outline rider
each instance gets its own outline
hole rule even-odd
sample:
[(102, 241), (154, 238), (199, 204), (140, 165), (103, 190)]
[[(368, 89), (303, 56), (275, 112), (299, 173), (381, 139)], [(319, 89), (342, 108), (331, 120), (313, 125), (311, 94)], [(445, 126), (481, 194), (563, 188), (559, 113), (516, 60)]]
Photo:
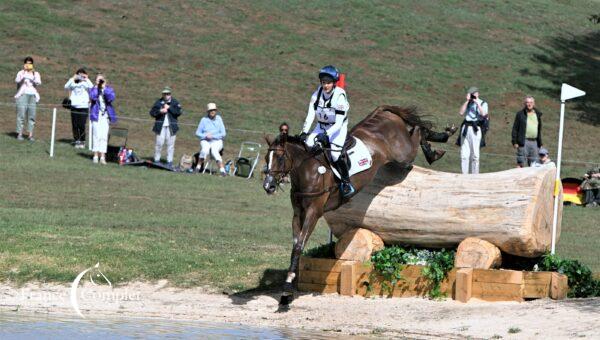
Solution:
[[(337, 87), (336, 83), (339, 79), (339, 71), (333, 66), (329, 65), (320, 69), (319, 73), (320, 85), (316, 91), (312, 95), (307, 114), (301, 134), (305, 140), (307, 146), (313, 147), (316, 139), (321, 143), (323, 147), (330, 147), (330, 153), (331, 159), (340, 174), (341, 178), (340, 190), (343, 197), (350, 197), (355, 193), (355, 189), (350, 181), (348, 167), (341, 155), (342, 148), (346, 138), (348, 127), (348, 117), (349, 105), (345, 91), (341, 87)], [(312, 133), (308, 134), (316, 115), (317, 123)]]

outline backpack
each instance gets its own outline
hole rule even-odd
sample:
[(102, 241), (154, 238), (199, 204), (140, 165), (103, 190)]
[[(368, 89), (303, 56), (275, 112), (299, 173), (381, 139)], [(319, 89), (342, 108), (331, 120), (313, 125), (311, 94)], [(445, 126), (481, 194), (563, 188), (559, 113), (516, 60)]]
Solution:
[(193, 156), (185, 154), (183, 155), (182, 156), (180, 162), (180, 170), (182, 171), (186, 171), (192, 168), (193, 162)]

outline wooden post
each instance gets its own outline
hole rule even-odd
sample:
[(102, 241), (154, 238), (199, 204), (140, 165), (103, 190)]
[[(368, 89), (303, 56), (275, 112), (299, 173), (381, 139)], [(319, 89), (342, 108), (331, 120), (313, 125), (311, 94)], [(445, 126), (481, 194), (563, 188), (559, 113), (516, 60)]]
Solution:
[(346, 261), (341, 265), (340, 288), (340, 295), (345, 296), (354, 296), (356, 292), (356, 279), (355, 281), (356, 273), (356, 262), (352, 261)]
[(554, 272), (552, 274), (551, 283), (550, 296), (552, 299), (559, 300), (566, 298), (568, 290), (568, 276)]
[(468, 302), (472, 295), (472, 288), (473, 268), (463, 268), (456, 271), (456, 275), (455, 294), (455, 300), (465, 303)]

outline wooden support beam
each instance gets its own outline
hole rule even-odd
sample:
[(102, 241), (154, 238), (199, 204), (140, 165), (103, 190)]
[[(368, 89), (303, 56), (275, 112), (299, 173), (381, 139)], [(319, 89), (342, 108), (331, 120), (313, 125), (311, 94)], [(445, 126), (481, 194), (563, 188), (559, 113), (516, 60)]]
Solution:
[(347, 296), (355, 296), (357, 289), (357, 279), (356, 281), (357, 267), (358, 263), (353, 261), (348, 261), (343, 263), (341, 267), (340, 284), (340, 295)]
[(472, 290), (473, 268), (463, 268), (456, 271), (455, 300), (465, 303), (468, 302), (472, 295)]
[(553, 272), (552, 275), (551, 282), (550, 297), (553, 299), (558, 300), (566, 298), (568, 290), (568, 279), (566, 275)]

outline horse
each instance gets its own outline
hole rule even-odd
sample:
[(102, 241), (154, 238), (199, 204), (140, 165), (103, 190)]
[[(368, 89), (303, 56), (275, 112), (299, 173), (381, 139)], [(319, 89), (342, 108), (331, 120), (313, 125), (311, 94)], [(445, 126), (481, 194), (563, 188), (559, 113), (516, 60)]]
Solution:
[[(327, 211), (335, 210), (347, 201), (342, 198), (335, 176), (330, 169), (330, 163), (323, 150), (309, 149), (301, 137), (281, 135), (274, 139), (265, 136), (269, 151), (265, 157), (267, 168), (263, 186), (267, 194), (273, 194), (284, 178), (289, 174), (291, 185), (290, 196), (293, 208), (292, 227), (293, 231), (293, 246), (290, 265), (280, 301), (283, 306), (289, 304), (294, 298), (294, 280), (297, 276), (300, 256), (319, 219)], [(420, 145), (430, 164), (443, 156), (444, 151), (433, 151), (428, 141), (446, 141), (450, 135), (432, 131), (432, 123), (421, 118), (415, 107), (379, 106), (351, 129), (349, 135), (361, 139), (367, 147), (372, 157), (372, 164), (369, 169), (355, 174), (350, 179), (357, 193), (372, 180), (380, 167), (392, 163), (408, 171), (412, 168), (412, 164), (416, 157)], [(455, 131), (445, 129), (451, 133)]]

